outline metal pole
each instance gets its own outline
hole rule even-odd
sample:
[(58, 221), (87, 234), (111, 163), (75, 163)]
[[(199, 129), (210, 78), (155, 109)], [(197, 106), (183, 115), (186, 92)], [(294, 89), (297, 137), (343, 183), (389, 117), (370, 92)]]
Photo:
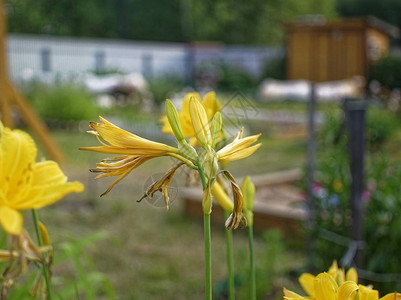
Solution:
[(316, 146), (316, 125), (315, 121), (316, 101), (316, 87), (315, 83), (311, 83), (310, 90), (310, 98), (308, 102), (308, 129), (307, 152), (307, 170), (306, 168), (307, 176), (307, 216), (307, 229), (309, 232), (306, 246), (309, 268), (312, 267), (313, 256), (314, 242), (311, 233), (315, 226), (315, 213), (313, 195), (314, 174), (315, 168)]
[(345, 99), (344, 104), (345, 118), (349, 136), (349, 140), (348, 144), (350, 156), (351, 186), (351, 193), (350, 204), (352, 221), (351, 224), (351, 240), (350, 247), (348, 251), (350, 255), (348, 257), (353, 259), (358, 268), (362, 268), (363, 258), (362, 254), (363, 236), (363, 206), (362, 197), (364, 181), (364, 166), (365, 144), (365, 122), (366, 102), (361, 100)]

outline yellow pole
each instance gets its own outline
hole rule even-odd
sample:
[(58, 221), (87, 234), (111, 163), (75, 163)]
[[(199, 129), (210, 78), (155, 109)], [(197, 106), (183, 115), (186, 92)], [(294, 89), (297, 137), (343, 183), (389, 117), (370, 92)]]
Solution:
[(59, 162), (63, 162), (63, 154), (58, 145), (54, 142), (46, 125), (34, 111), (30, 106), (28, 102), (12, 83), (9, 79), (8, 75), (6, 55), (6, 47), (5, 43), (6, 37), (6, 18), (4, 6), (4, 1), (0, 0), (0, 109), (2, 121), (5, 126), (12, 128), (14, 124), (11, 113), (11, 103), (14, 102), (18, 107), (25, 121), (30, 127), (41, 141), (53, 159)]

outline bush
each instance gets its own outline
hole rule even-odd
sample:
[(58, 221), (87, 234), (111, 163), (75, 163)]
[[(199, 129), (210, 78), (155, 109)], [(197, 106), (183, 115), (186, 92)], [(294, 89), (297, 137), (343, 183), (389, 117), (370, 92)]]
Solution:
[(91, 95), (81, 87), (70, 84), (59, 84), (52, 86), (50, 86), (35, 82), (24, 88), (26, 96), (30, 101), (35, 109), (42, 118), (48, 121), (77, 121), (93, 119), (97, 117), (99, 111)]
[(256, 80), (248, 73), (244, 70), (239, 67), (229, 65), (225, 63), (220, 63), (217, 71), (219, 75), (218, 76), (216, 88), (222, 91), (231, 91), (229, 92), (238, 91), (245, 91), (251, 89), (256, 89)]
[(166, 77), (161, 77), (149, 80), (149, 90), (153, 96), (153, 98), (156, 104), (159, 105), (162, 103), (174, 93), (175, 93), (181, 90), (183, 86), (181, 80), (175, 77), (171, 76), (164, 76)]
[[(366, 122), (366, 131), (368, 147), (372, 150), (377, 150), (387, 141), (391, 138), (398, 128), (400, 124), (398, 118), (394, 113), (382, 108), (373, 107), (369, 107), (367, 111)], [(326, 121), (321, 130), (320, 139), (323, 145), (330, 147), (334, 143), (338, 143), (341, 136), (343, 138), (347, 138), (343, 134), (344, 126), (342, 126), (344, 119), (342, 111), (336, 110), (327, 112), (326, 117)]]
[(286, 78), (286, 58), (284, 55), (283, 57), (277, 58), (270, 60), (266, 63), (264, 67), (263, 72), (261, 75), (261, 80), (263, 80), (267, 78), (272, 78), (278, 80), (285, 80)]
[(369, 79), (379, 81), (383, 85), (390, 89), (397, 88), (401, 88), (401, 57), (392, 55), (384, 57), (371, 65), (369, 75)]

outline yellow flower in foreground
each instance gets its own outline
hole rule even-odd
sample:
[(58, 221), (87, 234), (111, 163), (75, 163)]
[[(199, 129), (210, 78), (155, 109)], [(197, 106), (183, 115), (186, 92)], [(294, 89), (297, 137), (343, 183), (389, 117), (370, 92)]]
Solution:
[(12, 130), (3, 127), (0, 121), (0, 224), (7, 233), (16, 235), (21, 233), (23, 221), (23, 217), (19, 211), (29, 209), (38, 209), (51, 204), (59, 200), (67, 194), (74, 192), (79, 192), (83, 191), (83, 185), (79, 182), (67, 182), (67, 178), (60, 169), (57, 163), (53, 161), (45, 161), (36, 163), (37, 148), (32, 138), (25, 132), (18, 130)]
[(288, 300), (298, 299), (331, 300), (396, 300), (401, 299), (401, 294), (393, 293), (387, 295), (379, 299), (379, 295), (378, 291), (366, 286), (360, 285), (357, 284), (357, 277), (356, 270), (351, 267), (344, 277), (344, 270), (339, 268), (336, 261), (334, 261), (328, 272), (321, 273), (316, 277), (311, 274), (305, 273), (300, 276), (299, 281), (302, 287), (308, 296), (304, 297), (294, 292), (288, 290), (284, 288), (283, 291), (284, 295), (283, 299)]
[(218, 161), (224, 163), (241, 159), (247, 157), (251, 155), (262, 145), (261, 143), (251, 146), (252, 144), (256, 142), (261, 134), (251, 136), (242, 138), (243, 130), (240, 132), (238, 132), (232, 142), (221, 149), (217, 153), (218, 157)]

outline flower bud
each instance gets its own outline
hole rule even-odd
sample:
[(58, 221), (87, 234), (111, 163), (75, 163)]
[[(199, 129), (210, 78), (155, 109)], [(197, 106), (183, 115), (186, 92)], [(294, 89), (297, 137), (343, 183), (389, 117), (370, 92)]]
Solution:
[(251, 211), (253, 211), (253, 207), (255, 195), (255, 186), (251, 180), (252, 179), (248, 176), (244, 178), (244, 179), (241, 186), (241, 190), (243, 195), (244, 201), (244, 209)]
[(216, 112), (216, 113), (213, 118), (211, 124), (211, 134), (212, 142), (211, 147), (214, 148), (217, 142), (217, 140), (222, 129), (223, 119), (222, 121), (222, 116), (220, 112)]
[(204, 190), (203, 194), (202, 205), (202, 207), (204, 214), (210, 215), (212, 211), (212, 195), (210, 185)]
[(189, 144), (184, 140), (184, 142), (178, 144), (179, 152), (179, 154), (188, 159), (195, 161), (198, 159), (198, 155), (195, 149)]
[(189, 109), (192, 123), (195, 135), (198, 141), (202, 147), (206, 149), (208, 145), (211, 145), (211, 137), (208, 120), (206, 112), (199, 100), (194, 97), (191, 97), (189, 105)]
[(180, 122), (179, 118), (178, 113), (175, 107), (169, 99), (167, 99), (166, 102), (166, 114), (171, 127), (175, 136), (180, 143), (185, 142), (184, 134), (183, 133)]
[(40, 233), (42, 240), (43, 245), (45, 246), (49, 246), (51, 244), (48, 232), (45, 226), (42, 222), (39, 221), (38, 223), (39, 225)]

